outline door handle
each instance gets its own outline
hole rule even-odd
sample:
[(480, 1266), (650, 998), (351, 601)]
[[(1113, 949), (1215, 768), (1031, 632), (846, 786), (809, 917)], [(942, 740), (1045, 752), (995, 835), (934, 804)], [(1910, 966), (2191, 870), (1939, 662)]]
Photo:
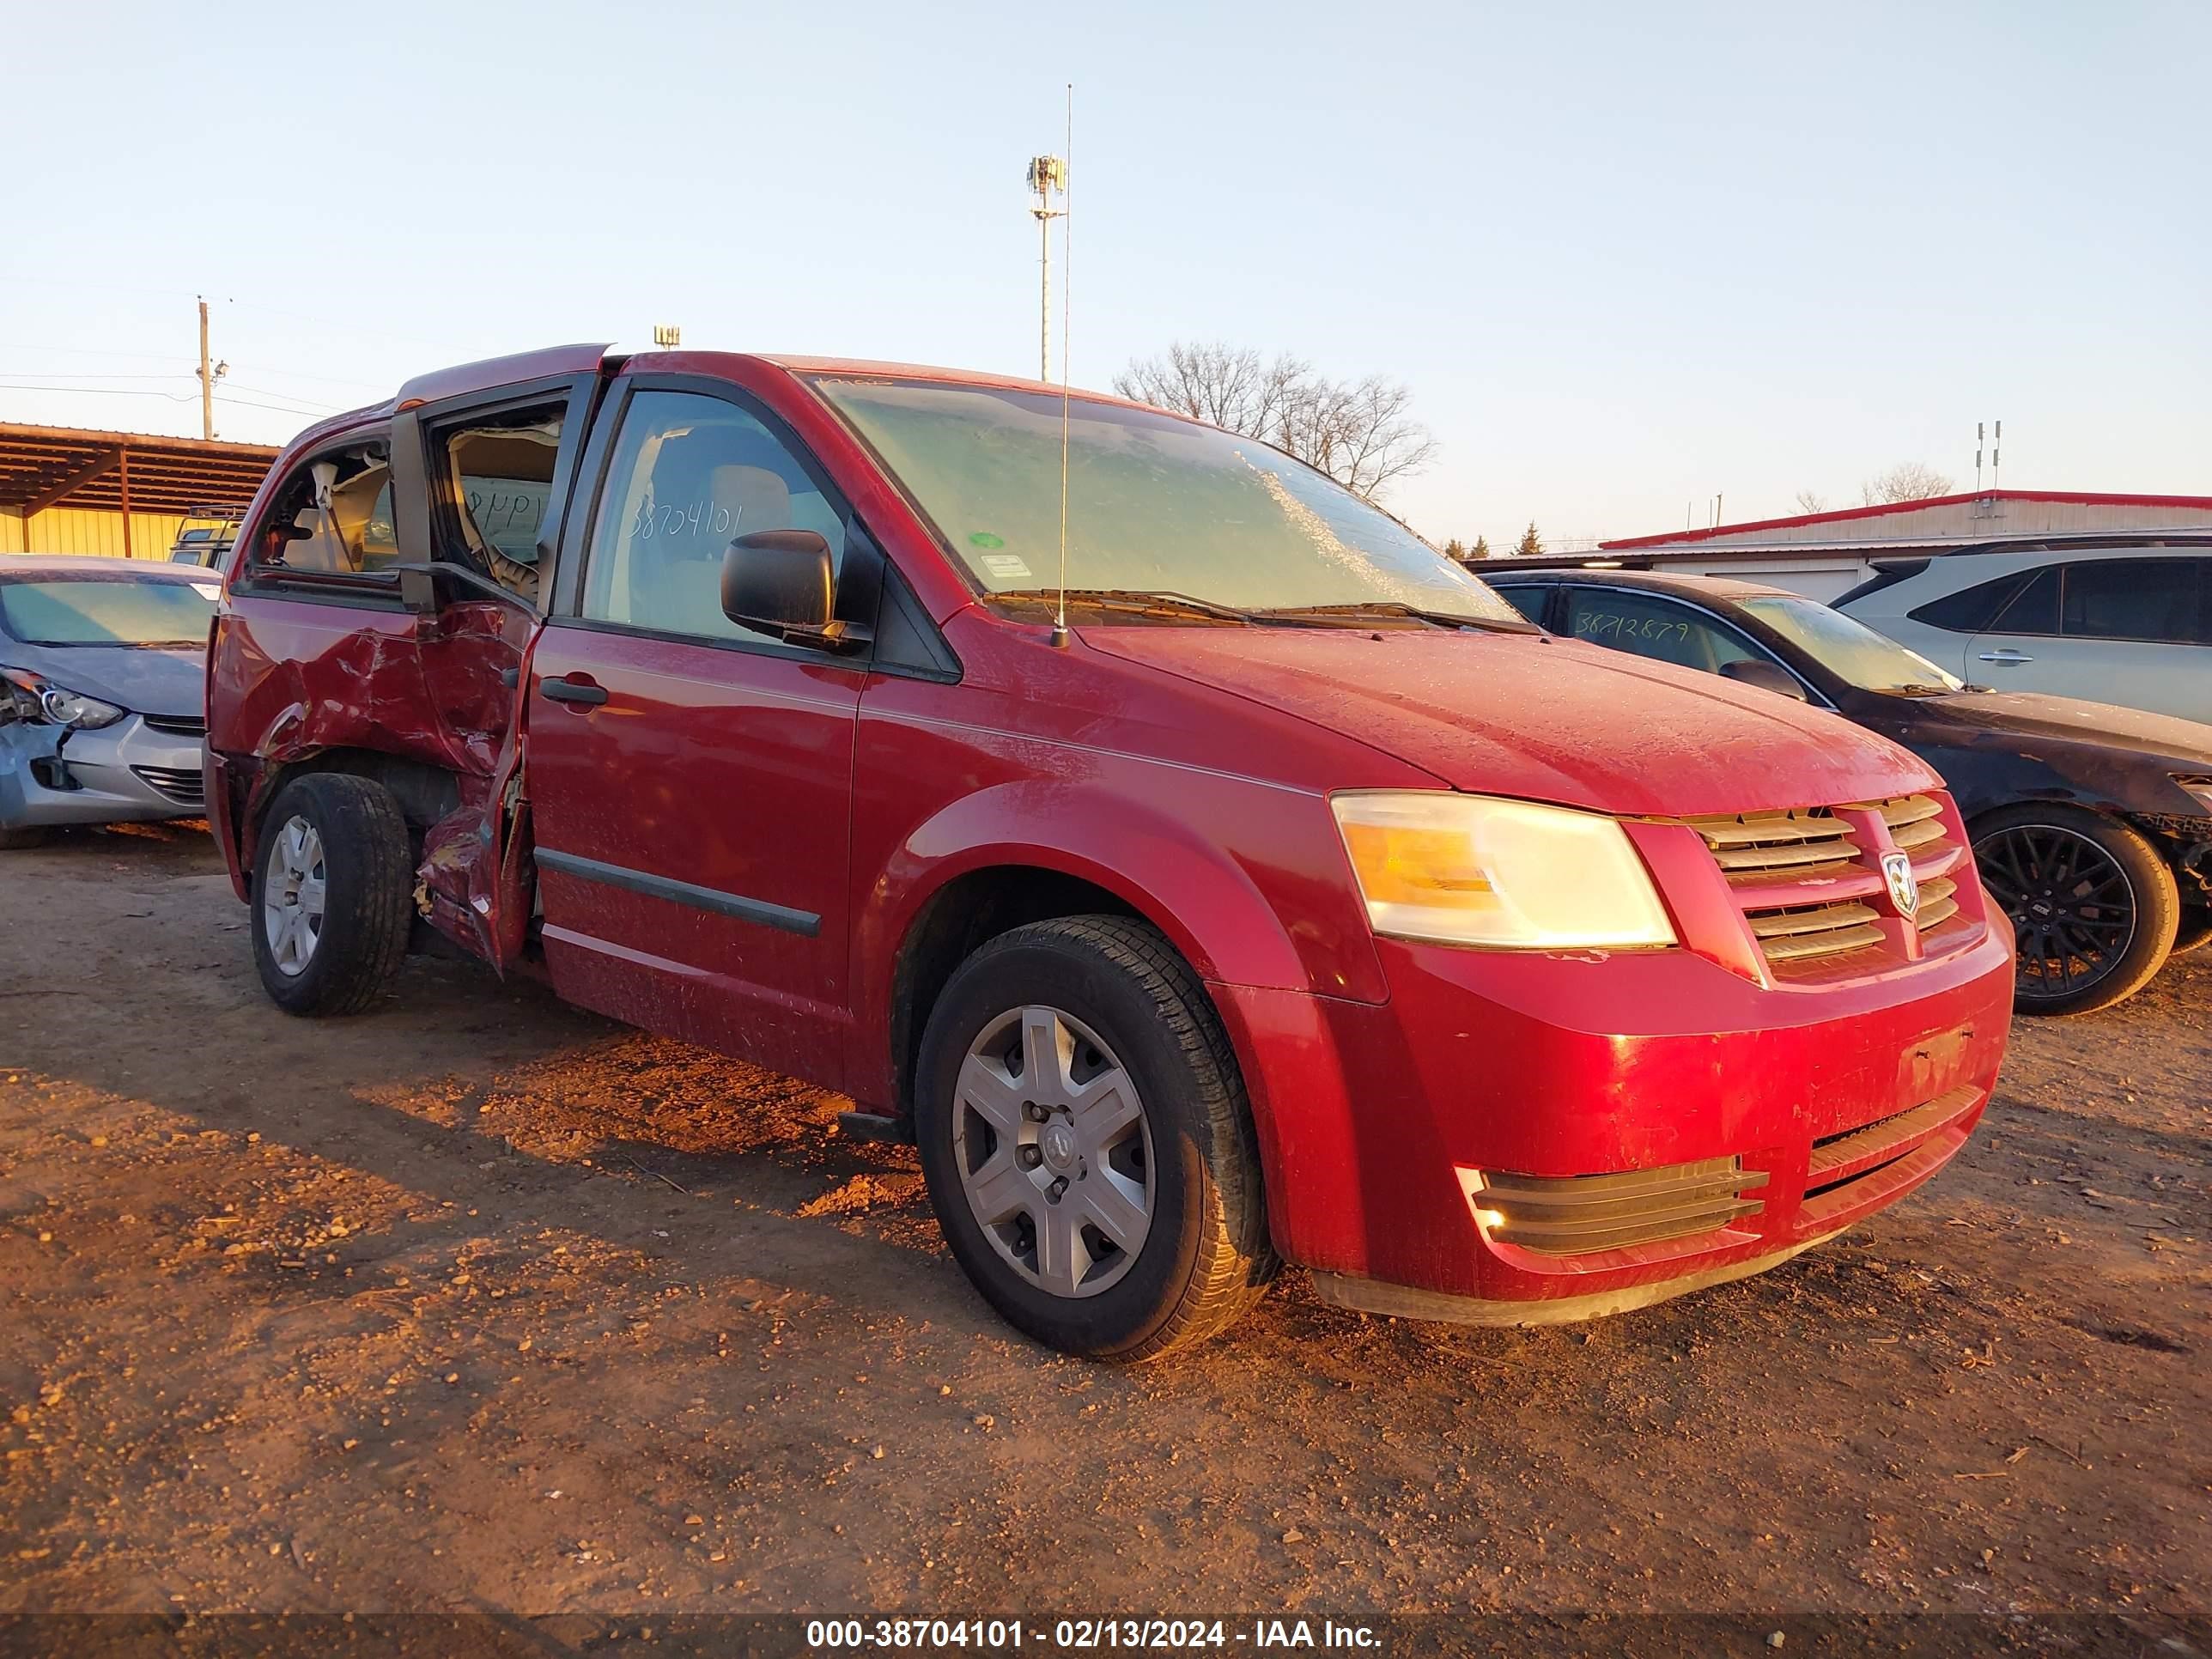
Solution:
[(2034, 659), (2021, 654), (2009, 648), (2003, 648), (1997, 651), (1981, 653), (1978, 659), (1984, 662), (2002, 665), (2017, 665), (2033, 662)]
[(607, 690), (597, 684), (573, 678), (541, 678), (538, 684), (540, 694), (550, 701), (580, 705), (595, 705), (605, 703), (608, 696)]

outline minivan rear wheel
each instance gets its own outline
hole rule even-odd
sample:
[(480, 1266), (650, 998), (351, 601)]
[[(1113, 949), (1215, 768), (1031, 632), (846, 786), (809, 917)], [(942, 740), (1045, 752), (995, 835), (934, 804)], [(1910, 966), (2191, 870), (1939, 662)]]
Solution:
[(1977, 864), (1987, 891), (2010, 916), (2016, 933), (2015, 1009), (2025, 1014), (2074, 1015), (2108, 1008), (2138, 992), (2166, 962), (2175, 939), (2180, 908), (2175, 877), (2147, 839), (2131, 827), (2083, 809), (2057, 804), (2030, 804), (2003, 809), (1976, 822), (1972, 839)]
[(409, 842), (404, 819), (392, 793), (376, 782), (347, 775), (319, 772), (295, 779), (283, 788), (263, 820), (252, 891), (252, 933), (257, 968), (267, 994), (286, 1012), (305, 1017), (361, 1012), (386, 988), (403, 962), (411, 918)]
[(1197, 977), (1156, 929), (1124, 918), (1088, 915), (1018, 927), (983, 945), (953, 974), (928, 1018), (917, 1069), (915, 1127), (931, 1199), (955, 1259), (1002, 1316), (1039, 1341), (1065, 1352), (1124, 1361), (1149, 1358), (1218, 1334), (1255, 1302), (1275, 1270), (1249, 1106), (1232, 1050)]

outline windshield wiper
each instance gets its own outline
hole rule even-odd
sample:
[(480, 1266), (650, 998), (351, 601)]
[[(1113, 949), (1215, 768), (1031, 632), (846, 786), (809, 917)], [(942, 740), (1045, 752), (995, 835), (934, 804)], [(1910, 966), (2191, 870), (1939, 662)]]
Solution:
[(1374, 600), (1346, 605), (1278, 607), (1253, 611), (1255, 620), (1295, 622), (1308, 619), (1321, 624), (1340, 620), (1356, 625), (1360, 618), (1380, 616), (1415, 619), (1436, 625), (1457, 629), (1471, 628), (1513, 634), (1538, 635), (1544, 631), (1534, 623), (1430, 610), (1395, 601)]
[(991, 599), (1028, 600), (1050, 605), (1063, 597), (1070, 603), (1098, 608), (1141, 612), (1170, 611), (1247, 623), (1255, 620), (1252, 613), (1174, 591), (1085, 588), (1040, 589), (1004, 590), (989, 594)]

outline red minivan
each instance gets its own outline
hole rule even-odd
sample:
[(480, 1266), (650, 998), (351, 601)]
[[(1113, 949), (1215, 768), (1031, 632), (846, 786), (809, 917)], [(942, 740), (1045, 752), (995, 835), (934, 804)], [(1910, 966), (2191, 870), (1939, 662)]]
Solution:
[(212, 647), (207, 799), (271, 998), (296, 1014), (358, 1012), (434, 934), (580, 1005), (842, 1091), (851, 1132), (915, 1140), (952, 1254), (1005, 1317), (1057, 1348), (1135, 1359), (1222, 1329), (1289, 1260), (1332, 1302), (1389, 1314), (1526, 1325), (1620, 1310), (1770, 1267), (1913, 1189), (1957, 1152), (1988, 1102), (2008, 1033), (2012, 940), (1978, 886), (1958, 814), (1939, 779), (1906, 751), (1834, 716), (1725, 681), (1547, 635), (1385, 514), (1265, 444), (1131, 403), (985, 374), (684, 350), (623, 358), (580, 345), (442, 371), (301, 435), (270, 474), (233, 552)]

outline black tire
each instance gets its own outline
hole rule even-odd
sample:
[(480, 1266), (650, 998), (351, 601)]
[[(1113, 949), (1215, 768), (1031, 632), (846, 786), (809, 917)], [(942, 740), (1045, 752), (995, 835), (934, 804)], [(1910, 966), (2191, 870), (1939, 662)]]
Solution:
[[(405, 822), (394, 797), (377, 782), (343, 774), (318, 773), (298, 778), (283, 788), (263, 820), (248, 922), (259, 975), (269, 997), (289, 1013), (302, 1016), (334, 1016), (362, 1012), (385, 990), (402, 963), (412, 916), (410, 845)], [(319, 929), (306, 961), (295, 970), (280, 964), (268, 923), (274, 871), (287, 829), (297, 818), (313, 830), (322, 848), (323, 908)]]
[(2087, 1013), (2115, 1006), (2140, 990), (2164, 964), (2174, 944), (2180, 910), (2176, 878), (2147, 838), (2126, 824), (2081, 808), (2055, 804), (2028, 804), (1999, 810), (1976, 822), (1972, 833), (1977, 863), (1991, 898), (2012, 915), (2018, 939), (2014, 1006), (2020, 1013), (2058, 1016)]
[[(1022, 926), (985, 944), (958, 968), (935, 1004), (923, 1038), (917, 1072), (915, 1129), (931, 1199), (952, 1253), (979, 1290), (1008, 1322), (1044, 1345), (1071, 1353), (1126, 1362), (1148, 1359), (1209, 1338), (1229, 1326), (1259, 1298), (1275, 1270), (1250, 1108), (1232, 1048), (1196, 976), (1157, 929), (1125, 918), (1084, 915)], [(1042, 1004), (1092, 1031), (1133, 1081), (1140, 1105), (1152, 1209), (1148, 1231), (1117, 1277), (1096, 1293), (1060, 1295), (1028, 1278), (990, 1242), (964, 1188), (955, 1136), (961, 1073), (974, 1044), (1012, 1012)]]
[(13, 829), (0, 829), (0, 851), (27, 850), (44, 844), (49, 837), (49, 830), (44, 826), (35, 825)]
[(2212, 942), (2212, 910), (2203, 907), (2185, 907), (2170, 954), (2179, 956), (2196, 951)]

